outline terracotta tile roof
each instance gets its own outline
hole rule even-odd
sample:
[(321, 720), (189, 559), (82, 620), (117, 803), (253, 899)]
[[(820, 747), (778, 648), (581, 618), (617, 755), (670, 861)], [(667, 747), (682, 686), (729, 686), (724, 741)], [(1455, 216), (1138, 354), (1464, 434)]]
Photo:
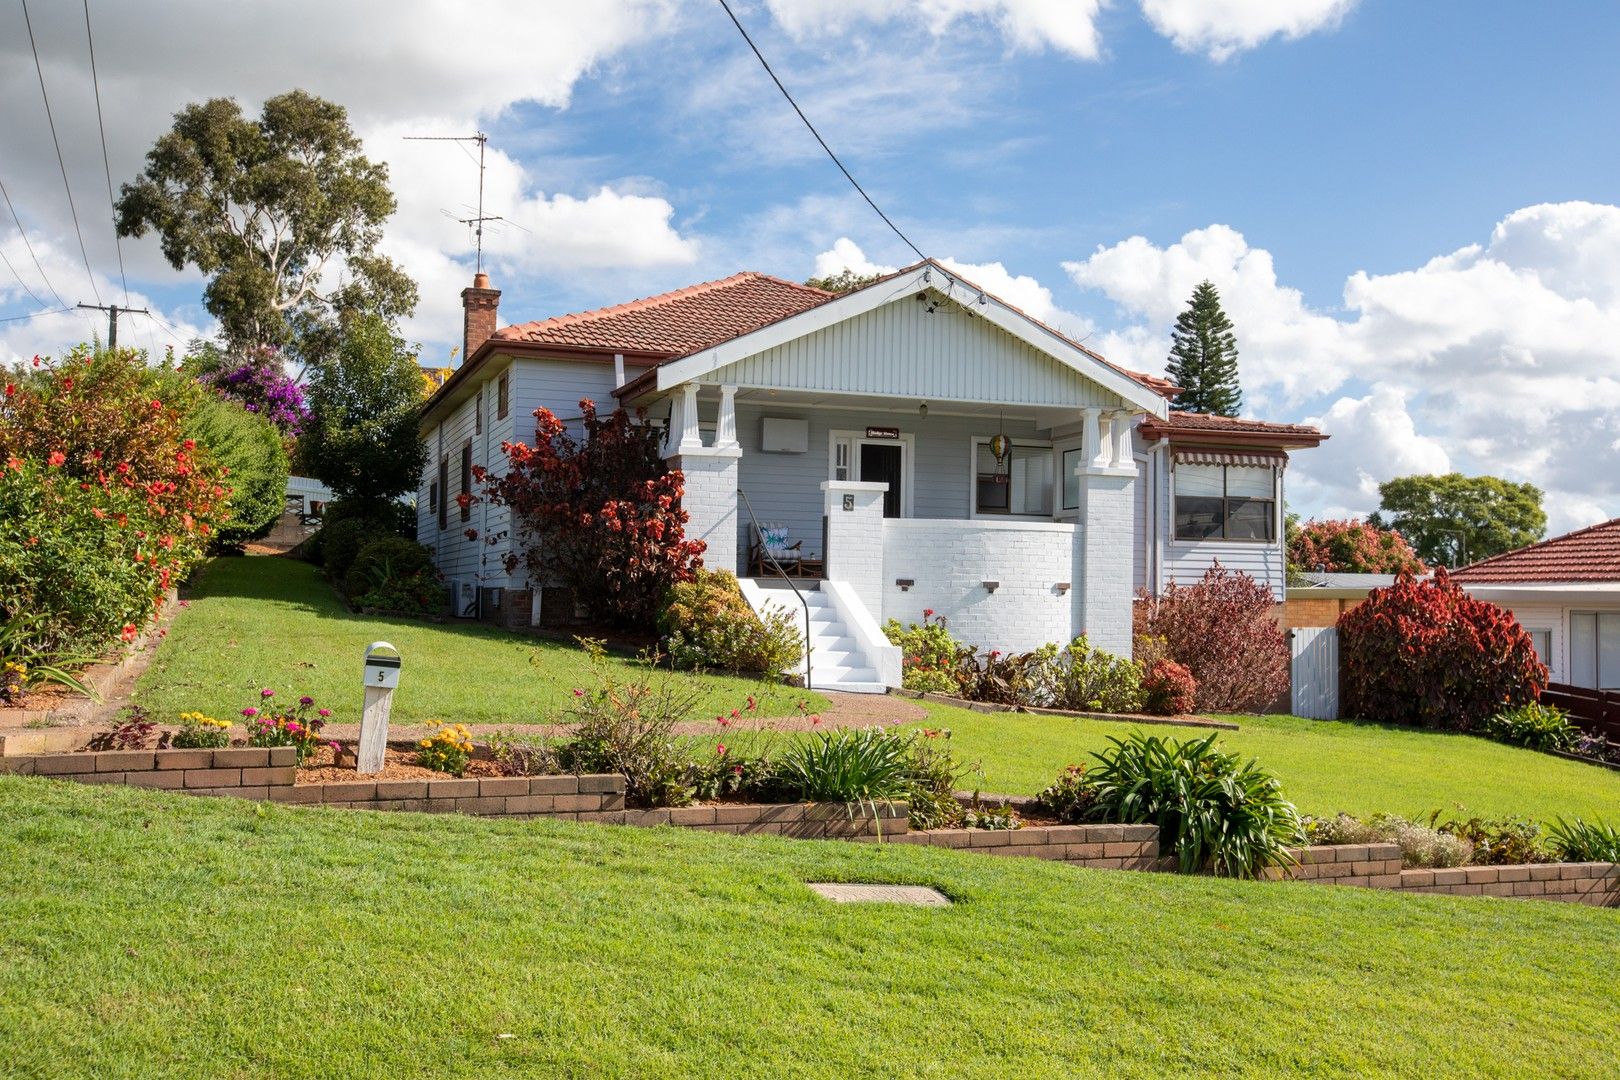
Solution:
[(1476, 584), (1497, 583), (1620, 582), (1620, 518), (1608, 521), (1477, 562), (1452, 572), (1452, 577), (1461, 583)]
[(715, 345), (817, 306), (833, 298), (832, 293), (755, 272), (746, 272), (605, 308), (505, 327), (492, 335), (495, 341), (511, 341), (678, 357)]
[(1246, 437), (1259, 437), (1271, 442), (1285, 441), (1307, 446), (1315, 445), (1327, 438), (1319, 429), (1305, 425), (1268, 422), (1244, 418), (1232, 418), (1218, 415), (1171, 410), (1164, 421), (1149, 417), (1142, 426), (1144, 436), (1150, 438), (1170, 437), (1173, 441), (1177, 435), (1190, 435), (1207, 439), (1228, 435), (1240, 443)]

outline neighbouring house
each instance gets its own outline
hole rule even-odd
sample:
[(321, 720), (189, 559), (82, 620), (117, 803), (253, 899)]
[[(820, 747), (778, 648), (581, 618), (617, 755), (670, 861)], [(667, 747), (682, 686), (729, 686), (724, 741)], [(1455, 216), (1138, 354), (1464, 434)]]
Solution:
[(707, 566), (736, 570), (751, 604), (801, 605), (767, 563), (765, 542), (800, 584), (812, 633), (814, 686), (877, 691), (900, 680), (900, 655), (881, 633), (883, 620), (920, 621), (926, 608), (947, 618), (955, 635), (982, 648), (1024, 649), (1088, 632), (1094, 644), (1129, 654), (1134, 592), (1197, 579), (1216, 561), (1254, 575), (1284, 596), (1283, 477), (1289, 454), (1326, 438), (1313, 428), (1181, 413), (1170, 408), (1176, 388), (1161, 378), (1126, 371), (935, 262), (927, 260), (840, 295), (750, 272), (603, 309), (499, 328), (499, 294), (481, 273), (464, 293), (465, 361), (423, 407), (422, 428), (432, 456), (418, 499), (419, 535), (452, 583), (458, 614), (522, 623), (541, 620), (552, 594), (503, 562), (514, 545), (506, 509), (462, 500), (478, 464), (500, 471), (502, 441), (531, 439), (536, 407), (577, 422), (580, 398), (640, 410), (666, 429), (666, 457), (685, 474), (688, 535), (707, 542)]
[(1363, 602), (1374, 589), (1386, 588), (1394, 584), (1396, 576), (1392, 574), (1332, 572), (1312, 571), (1296, 573), (1290, 581), (1285, 600), (1277, 610), (1278, 623), (1285, 631), (1303, 627), (1335, 627), (1339, 617)]
[(1620, 690), (1620, 522), (1619, 518), (1485, 559), (1452, 572), (1452, 578), (1473, 595), (1508, 608), (1531, 635), (1539, 655), (1549, 667), (1551, 681), (1584, 688)]

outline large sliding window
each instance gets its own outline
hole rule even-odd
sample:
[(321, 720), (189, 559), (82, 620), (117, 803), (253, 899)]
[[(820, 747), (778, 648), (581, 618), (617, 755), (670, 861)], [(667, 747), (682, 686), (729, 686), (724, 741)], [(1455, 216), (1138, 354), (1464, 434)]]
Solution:
[(1051, 518), (1053, 504), (1053, 452), (1049, 446), (1013, 445), (1005, 464), (999, 469), (987, 441), (975, 442), (975, 513), (983, 515), (1004, 515)]
[(1570, 612), (1570, 683), (1580, 687), (1600, 689), (1620, 689), (1620, 612), (1576, 612)]
[(1219, 539), (1253, 541), (1274, 541), (1276, 537), (1276, 470), (1267, 467), (1177, 464), (1174, 471), (1175, 511), (1175, 537), (1181, 540)]

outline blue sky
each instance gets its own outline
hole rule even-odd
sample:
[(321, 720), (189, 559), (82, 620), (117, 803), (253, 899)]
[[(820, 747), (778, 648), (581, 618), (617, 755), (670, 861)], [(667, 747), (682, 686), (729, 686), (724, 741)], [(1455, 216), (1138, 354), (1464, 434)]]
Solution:
[[(1494, 472), (1545, 486), (1555, 529), (1620, 513), (1620, 166), (1620, 147), (1610, 134), (1620, 94), (1620, 10), (1600, 3), (1396, 3), (1379, 0), (1115, 0), (752, 0), (735, 6), (792, 91), (869, 190), (918, 245), (1128, 365), (1162, 368), (1169, 321), (1201, 276), (1217, 281), (1237, 326), (1251, 414), (1322, 423), (1334, 438), (1291, 471), (1292, 500), (1307, 513), (1367, 512), (1379, 480), (1411, 471)], [(460, 337), (456, 293), (471, 272), (465, 232), (441, 213), (473, 199), (473, 166), (449, 144), (404, 144), (404, 133), (488, 130), (492, 142), (489, 209), (523, 223), (492, 236), (488, 259), (509, 321), (606, 304), (750, 267), (798, 279), (843, 262), (892, 267), (913, 257), (858, 200), (780, 99), (715, 2), (634, 0), (586, 4), (484, 4), (485, 20), (448, 23), (427, 3), (218, 5), (176, 0), (148, 13), (95, 4), (102, 81), (114, 182), (128, 177), (176, 107), (209, 95), (234, 95), (251, 109), (266, 95), (297, 85), (346, 103), (372, 154), (389, 161), (402, 204), (386, 243), (423, 285), (424, 305), (406, 329), (432, 359)], [(88, 289), (18, 12), (0, 12), (0, 86), (14, 105), (0, 121), (0, 171), (51, 279), (70, 304)], [(109, 292), (116, 276), (80, 13), (60, 4), (34, 19), (94, 274)], [(169, 328), (141, 323), (135, 340), (153, 346), (209, 328), (195, 274), (169, 271), (150, 240), (124, 245), (131, 292), (157, 306)], [(49, 316), (0, 324), (0, 357), (54, 349), (87, 331), (77, 318)], [(0, 207), (0, 247), (36, 292), (44, 291), (14, 226)], [(0, 317), (36, 310), (16, 280), (0, 265)]]

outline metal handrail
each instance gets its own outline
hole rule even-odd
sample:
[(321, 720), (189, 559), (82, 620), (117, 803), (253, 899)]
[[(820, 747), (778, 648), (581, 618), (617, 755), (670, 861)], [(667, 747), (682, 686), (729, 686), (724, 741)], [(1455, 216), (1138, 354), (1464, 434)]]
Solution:
[(805, 660), (805, 689), (813, 691), (811, 668), (811, 641), (810, 610), (807, 601), (793, 580), (786, 572), (767, 545), (762, 529), (752, 508), (745, 491), (739, 487), (737, 491), (748, 514), (762, 553), (784, 581), (788, 584), (803, 607), (805, 623), (804, 648)]

